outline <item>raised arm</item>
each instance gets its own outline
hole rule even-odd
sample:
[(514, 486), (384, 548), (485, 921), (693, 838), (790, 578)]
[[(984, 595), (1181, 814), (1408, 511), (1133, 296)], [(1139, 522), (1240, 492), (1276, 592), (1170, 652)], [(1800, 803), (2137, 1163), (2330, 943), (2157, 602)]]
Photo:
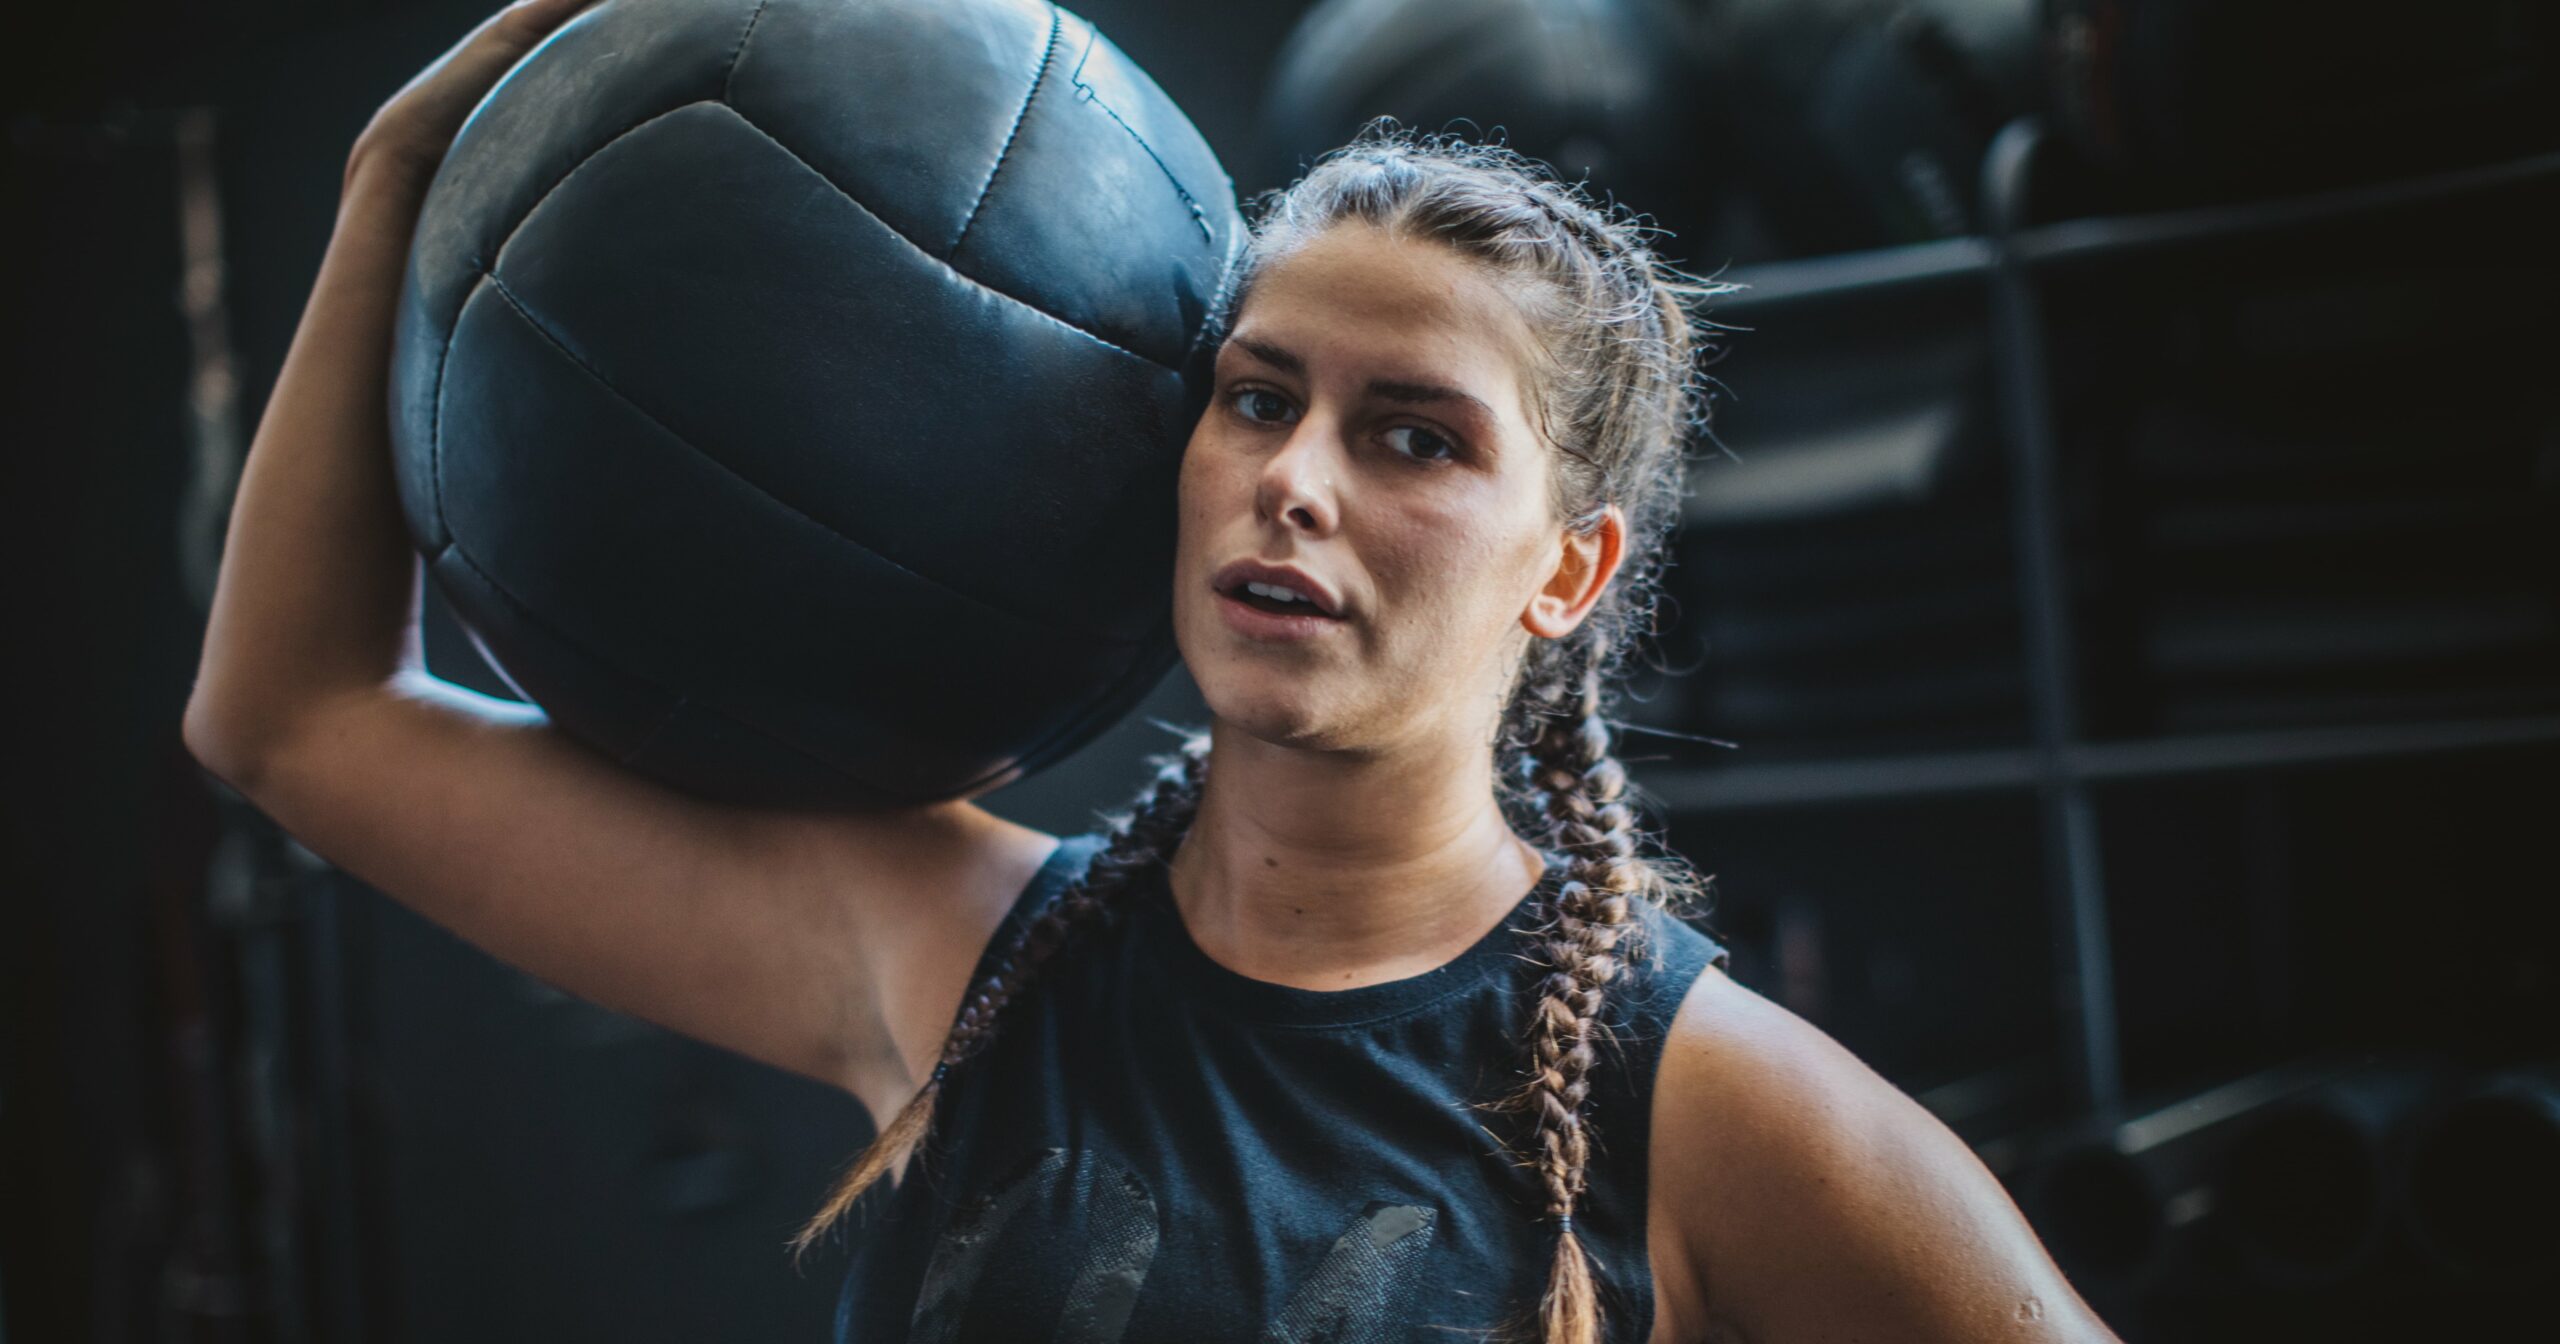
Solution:
[(751, 809), (703, 802), (640, 778), (567, 738), (538, 711), (443, 683), (424, 670), (416, 627), (419, 568), (398, 507), (386, 424), (391, 329), (410, 237), (429, 178), (464, 117), (507, 68), (588, 0), (530, 0), (495, 14), (384, 105), (351, 153), (330, 244), (247, 459), (184, 732), (191, 752), (316, 852), (499, 957), (573, 993), (851, 1091), (881, 1116), (895, 1111), (931, 1060), (985, 937), (1055, 842), (962, 802), (859, 816)]

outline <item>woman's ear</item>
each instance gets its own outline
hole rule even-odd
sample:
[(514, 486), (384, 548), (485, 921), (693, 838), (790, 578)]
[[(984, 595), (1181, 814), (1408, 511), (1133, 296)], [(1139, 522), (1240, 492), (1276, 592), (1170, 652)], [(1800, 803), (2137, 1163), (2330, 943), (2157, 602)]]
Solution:
[(1560, 553), (1556, 568), (1522, 614), (1521, 623), (1530, 633), (1545, 638), (1561, 638), (1578, 626), (1598, 600), (1624, 560), (1626, 518), (1614, 502), (1605, 506), (1597, 523), (1584, 532), (1566, 530), (1561, 537)]

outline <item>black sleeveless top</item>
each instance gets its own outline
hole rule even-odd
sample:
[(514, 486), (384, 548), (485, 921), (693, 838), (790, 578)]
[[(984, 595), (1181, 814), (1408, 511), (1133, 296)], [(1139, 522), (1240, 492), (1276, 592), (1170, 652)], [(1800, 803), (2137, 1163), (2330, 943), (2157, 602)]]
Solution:
[[(946, 1080), (931, 1138), (900, 1185), (875, 1184), (850, 1214), (854, 1252), (836, 1315), (838, 1344), (1374, 1344), (1479, 1340), (1534, 1302), (1546, 1281), (1554, 1245), (1534, 1171), (1514, 1164), (1502, 1143), (1527, 1151), (1527, 1117), (1480, 1106), (1508, 1093), (1522, 1074), (1536, 965), (1524, 952), (1522, 932), (1564, 872), (1552, 859), (1546, 875), (1501, 924), (1447, 965), (1414, 977), (1336, 992), (1252, 980), (1215, 962), (1189, 938), (1158, 867), (1138, 882), (1120, 928), (1076, 937), (1004, 1013), (993, 1042)], [(1574, 1226), (1592, 1255), (1612, 1344), (1643, 1344), (1655, 1313), (1644, 1226), (1652, 1082), (1671, 1018), (1695, 978), (1726, 951), (1689, 925), (1639, 902), (1649, 937), (1606, 998), (1614, 1046), (1604, 1043), (1586, 1113), (1596, 1144)], [(977, 967), (981, 977), (1033, 911), (1082, 871), (1103, 840), (1096, 834), (1067, 839), (1023, 892)]]

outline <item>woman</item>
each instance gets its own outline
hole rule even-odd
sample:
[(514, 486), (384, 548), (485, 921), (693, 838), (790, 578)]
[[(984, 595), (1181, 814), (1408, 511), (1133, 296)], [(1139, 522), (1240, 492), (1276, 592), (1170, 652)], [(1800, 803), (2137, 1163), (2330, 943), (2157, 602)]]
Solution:
[[(383, 107), (351, 152), (338, 226), (249, 460), (186, 733), (194, 752), (313, 848), (494, 953), (578, 994), (850, 1091), (882, 1126), (799, 1244), (852, 1208), (864, 1220), (838, 1327), (850, 1339), (1401, 1339), (1498, 1332), (1545, 1341), (2110, 1339), (1964, 1144), (1820, 1032), (1725, 977), (1716, 945), (1666, 912), (1699, 884), (1674, 857), (1644, 853), (1603, 714), (1620, 646), (1640, 630), (1696, 407), (1691, 303), (1712, 291), (1655, 263), (1636, 229), (1503, 151), (1370, 134), (1267, 203), (1181, 476), (1175, 626), (1213, 720), (1107, 835), (1058, 841), (962, 802), (858, 816), (718, 807), (663, 791), (569, 744), (535, 711), (471, 696), (426, 675), (414, 640), (413, 573), (381, 435), (389, 324), (417, 202), (467, 109), (580, 0), (528, 0), (488, 21)], [(922, 1154), (929, 1178), (880, 1183)]]

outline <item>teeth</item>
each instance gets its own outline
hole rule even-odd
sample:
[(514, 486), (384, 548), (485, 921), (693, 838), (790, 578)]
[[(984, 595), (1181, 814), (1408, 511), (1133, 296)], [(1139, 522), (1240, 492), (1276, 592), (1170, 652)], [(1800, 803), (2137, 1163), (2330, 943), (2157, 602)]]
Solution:
[(1244, 586), (1248, 592), (1270, 599), (1284, 601), (1306, 602), (1310, 600), (1292, 590), (1274, 585), (1256, 582), (1250, 582)]

